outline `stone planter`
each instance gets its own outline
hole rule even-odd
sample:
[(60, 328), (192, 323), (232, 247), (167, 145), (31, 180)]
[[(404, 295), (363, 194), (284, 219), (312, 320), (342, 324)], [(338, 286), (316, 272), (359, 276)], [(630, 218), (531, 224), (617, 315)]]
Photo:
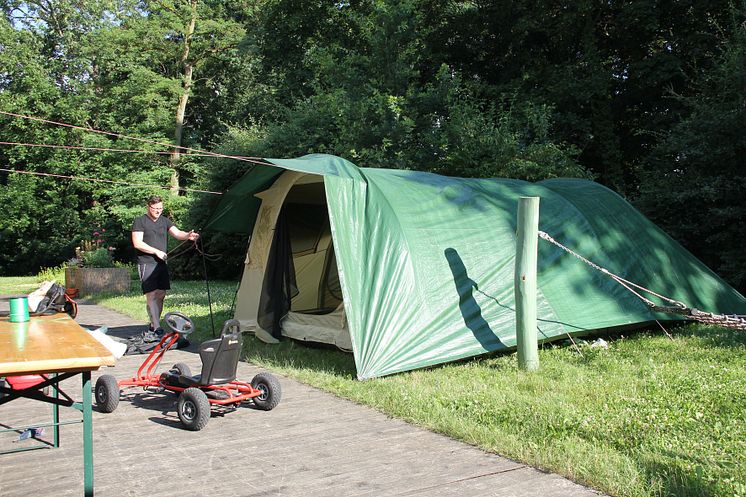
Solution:
[(80, 295), (102, 293), (112, 293), (116, 294), (127, 293), (130, 289), (130, 273), (128, 269), (124, 268), (65, 268), (65, 287), (79, 289)]

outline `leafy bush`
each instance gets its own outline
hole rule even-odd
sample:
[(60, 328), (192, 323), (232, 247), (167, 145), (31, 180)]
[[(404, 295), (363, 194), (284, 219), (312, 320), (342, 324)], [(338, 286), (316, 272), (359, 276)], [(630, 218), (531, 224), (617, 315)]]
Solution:
[(138, 270), (136, 265), (132, 263), (123, 263), (118, 261), (114, 261), (113, 266), (117, 268), (127, 269), (129, 272), (131, 280), (138, 280), (139, 282), (139, 277)]
[(89, 267), (110, 268), (115, 266), (110, 251), (104, 248), (99, 248), (89, 252), (83, 252), (83, 263), (85, 267)]

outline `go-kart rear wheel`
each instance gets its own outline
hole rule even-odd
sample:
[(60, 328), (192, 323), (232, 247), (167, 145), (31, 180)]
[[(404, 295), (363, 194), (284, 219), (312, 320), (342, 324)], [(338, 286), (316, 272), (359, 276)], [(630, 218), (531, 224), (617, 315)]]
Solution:
[(251, 381), (252, 387), (260, 391), (260, 395), (252, 399), (255, 405), (260, 409), (267, 411), (271, 410), (277, 406), (281, 399), (281, 387), (278, 379), (274, 375), (264, 372), (256, 375)]
[(118, 406), (120, 398), (120, 390), (116, 378), (111, 375), (103, 375), (97, 379), (95, 386), (95, 398), (97, 406), (100, 412), (107, 413), (113, 412)]
[(194, 431), (198, 431), (205, 427), (210, 417), (210, 405), (206, 394), (198, 388), (191, 387), (184, 390), (180, 395), (178, 400), (177, 409), (178, 416), (180, 420), (188, 430)]
[(187, 364), (183, 363), (177, 363), (172, 366), (171, 370), (173, 370), (177, 371), (179, 375), (183, 376), (190, 377), (192, 376), (190, 367)]

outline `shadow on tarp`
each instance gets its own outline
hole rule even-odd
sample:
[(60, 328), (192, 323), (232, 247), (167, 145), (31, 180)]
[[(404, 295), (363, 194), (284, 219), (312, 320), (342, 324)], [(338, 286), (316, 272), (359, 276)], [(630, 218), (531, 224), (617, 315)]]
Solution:
[(478, 284), (469, 277), (466, 268), (457, 251), (452, 248), (448, 248), (443, 252), (450, 268), (458, 297), (459, 307), (464, 323), (484, 349), (493, 350), (501, 345), (501, 341), (482, 315), (481, 307), (474, 297), (474, 290), (479, 291)]

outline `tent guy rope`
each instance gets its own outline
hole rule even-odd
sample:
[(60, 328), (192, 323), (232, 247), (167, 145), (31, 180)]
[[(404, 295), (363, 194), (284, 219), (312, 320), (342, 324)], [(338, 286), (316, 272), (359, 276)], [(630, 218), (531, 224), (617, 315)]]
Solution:
[[(99, 182), (122, 185), (132, 187), (151, 187), (165, 189), (171, 189), (171, 186), (166, 186), (149, 184), (131, 183), (122, 181), (94, 178), (83, 177), (31, 171), (15, 170), (17, 169), (0, 168), (0, 171), (29, 175), (51, 177), (83, 181)], [(209, 194), (222, 195), (223, 193), (219, 192), (179, 187), (178, 190), (183, 191)]]
[(143, 138), (107, 131), (50, 120), (38, 117), (14, 113), (0, 110), (0, 115), (5, 115), (21, 119), (36, 121), (63, 127), (120, 138), (152, 144), (172, 149), (209, 155), (215, 157), (220, 157), (251, 161), (252, 160), (259, 160), (262, 158), (253, 157), (234, 156), (185, 147)]
[[(681, 315), (688, 319), (710, 324), (742, 330), (746, 330), (746, 316), (733, 314), (729, 315), (711, 313), (692, 308), (681, 302), (664, 296), (642, 286), (625, 279), (596, 264), (557, 241), (544, 231), (538, 231), (539, 237), (555, 245), (595, 269), (607, 275), (638, 297), (654, 311)], [(672, 305), (661, 306), (642, 295), (635, 289), (648, 293)]]
[[(186, 152), (188, 156), (227, 158), (260, 165), (272, 166), (262, 158), (223, 154), (165, 143), (156, 141), (93, 128), (74, 125), (57, 121), (0, 110), (0, 114), (19, 119), (31, 120), (53, 125), (124, 139), (132, 140)], [(0, 145), (12, 146), (61, 149), (100, 152), (133, 153), (147, 153), (161, 155), (167, 155), (173, 153), (169, 151), (158, 151), (96, 147), (91, 147), (55, 144), (29, 143), (4, 141), (0, 141)], [(39, 172), (5, 168), (0, 168), (0, 171), (23, 174), (52, 177), (83, 181), (99, 182), (136, 187), (152, 187), (164, 189), (173, 189), (169, 186), (132, 183), (121, 181)], [(219, 192), (181, 187), (178, 187), (180, 191), (222, 195), (224, 192)]]
[(156, 145), (172, 149), (213, 157), (233, 159), (246, 162), (262, 165), (270, 165), (263, 158), (257, 157), (252, 157), (224, 154), (186, 147), (128, 135), (87, 127), (70, 124), (57, 121), (0, 110), (0, 115), (4, 115), (15, 118), (36, 121), (57, 126), (110, 136), (112, 137), (137, 141)]
[[(165, 151), (148, 150), (138, 149), (122, 149), (99, 147), (76, 146), (70, 145), (49, 144), (39, 143), (32, 143), (14, 142), (0, 141), (0, 145), (25, 147), (32, 148), (46, 148), (102, 152), (133, 153), (138, 153), (160, 155), (169, 155), (173, 152)], [(185, 155), (190, 157), (199, 156), (212, 156), (208, 153), (190, 153)]]

